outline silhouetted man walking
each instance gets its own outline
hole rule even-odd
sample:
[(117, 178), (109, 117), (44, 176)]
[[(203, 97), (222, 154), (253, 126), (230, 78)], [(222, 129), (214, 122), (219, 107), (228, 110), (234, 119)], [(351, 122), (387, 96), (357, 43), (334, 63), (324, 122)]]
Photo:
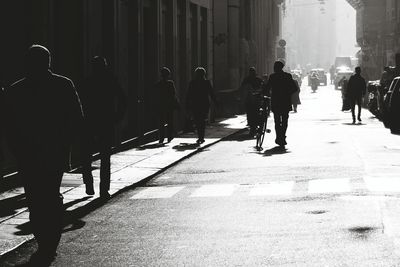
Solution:
[(160, 72), (161, 76), (161, 80), (155, 84), (156, 108), (159, 121), (159, 143), (162, 144), (164, 140), (165, 136), (165, 126), (167, 123), (167, 137), (169, 142), (173, 139), (174, 127), (174, 110), (179, 108), (179, 103), (176, 96), (176, 90), (174, 82), (170, 78), (171, 73), (169, 69), (165, 67), (163, 67)]
[(205, 142), (205, 132), (206, 120), (209, 112), (210, 104), (210, 98), (216, 104), (216, 100), (211, 83), (206, 77), (206, 72), (204, 68), (198, 67), (195, 71), (195, 75), (194, 80), (190, 81), (188, 90), (187, 95), (187, 100), (186, 105), (187, 109), (193, 117), (197, 130), (198, 140), (195, 142), (200, 145)]
[(347, 87), (347, 96), (349, 100), (351, 108), (352, 116), (353, 120), (353, 124), (355, 124), (356, 120), (355, 113), (355, 105), (359, 106), (358, 107), (358, 114), (357, 118), (360, 123), (361, 121), (361, 109), (362, 99), (366, 92), (366, 84), (365, 80), (361, 75), (361, 68), (356, 66), (355, 70), (355, 74), (351, 76), (348, 82)]
[(270, 91), (271, 99), (271, 109), (274, 114), (275, 129), (276, 133), (276, 138), (275, 143), (282, 147), (286, 146), (286, 132), (288, 125), (289, 112), (292, 110), (291, 95), (297, 91), (297, 88), (291, 74), (287, 73), (283, 71), (284, 64), (280, 61), (276, 61), (274, 64), (274, 73), (270, 75), (264, 90), (263, 94), (268, 95), (268, 91)]
[(122, 120), (126, 109), (126, 104), (125, 95), (117, 80), (108, 68), (106, 59), (97, 55), (92, 61), (92, 74), (82, 86), (81, 93), (87, 131), (87, 146), (84, 166), (83, 167), (83, 177), (86, 188), (86, 192), (89, 196), (94, 194), (93, 182), (93, 178), (91, 170), (91, 159), (93, 147), (96, 145), (100, 154), (101, 163), (100, 170), (100, 197), (104, 199), (109, 199), (110, 177), (111, 176), (110, 169), (111, 165), (110, 161), (112, 144), (114, 139), (114, 127), (116, 123)]
[(33, 266), (46, 266), (53, 260), (61, 236), (63, 208), (63, 202), (59, 190), (63, 174), (69, 163), (69, 150), (74, 132), (79, 132), (83, 117), (79, 99), (72, 82), (67, 78), (54, 74), (49, 70), (51, 54), (44, 46), (34, 45), (29, 48), (26, 58), (26, 77), (18, 81), (5, 91), (5, 97), (8, 141), (17, 161), (19, 175), (22, 179), (30, 214), (30, 220), (34, 236), (38, 244), (38, 250), (32, 257)]

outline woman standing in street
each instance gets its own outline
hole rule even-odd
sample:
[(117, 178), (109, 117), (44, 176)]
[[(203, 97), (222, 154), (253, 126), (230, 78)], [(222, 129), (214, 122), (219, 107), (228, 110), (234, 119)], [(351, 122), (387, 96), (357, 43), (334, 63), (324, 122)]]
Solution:
[(213, 88), (210, 81), (206, 79), (206, 72), (204, 68), (198, 67), (195, 71), (195, 77), (189, 84), (187, 95), (186, 108), (193, 118), (196, 126), (198, 137), (197, 144), (201, 144), (204, 143), (206, 118), (207, 119), (210, 106), (210, 98), (216, 104), (216, 99), (213, 90)]
[(293, 112), (296, 113), (297, 113), (297, 107), (300, 103), (301, 105), (300, 96), (300, 89), (299, 82), (295, 78), (293, 79), (296, 85), (297, 91), (292, 94), (291, 99), (292, 104), (293, 108)]

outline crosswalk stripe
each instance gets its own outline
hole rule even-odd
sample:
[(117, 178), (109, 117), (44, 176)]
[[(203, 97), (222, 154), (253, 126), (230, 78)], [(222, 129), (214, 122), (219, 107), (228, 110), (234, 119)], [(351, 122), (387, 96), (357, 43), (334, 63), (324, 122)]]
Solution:
[(308, 193), (312, 194), (321, 193), (337, 193), (350, 192), (350, 188), (349, 179), (315, 179), (317, 180), (313, 180), (309, 181)]
[(378, 178), (365, 177), (364, 179), (366, 186), (369, 191), (376, 192), (400, 192), (400, 180), (397, 178), (386, 178), (382, 177)]
[(239, 185), (231, 184), (220, 184), (218, 185), (204, 185), (194, 191), (190, 196), (191, 197), (216, 197), (229, 196), (235, 191), (238, 186)]
[(161, 187), (150, 187), (143, 190), (130, 198), (133, 199), (156, 199), (169, 198), (173, 196), (183, 189), (185, 187), (181, 186), (173, 187), (159, 186)]
[(249, 194), (251, 196), (255, 196), (284, 195), (290, 195), (292, 192), (295, 182), (293, 181), (287, 181), (285, 182), (277, 182), (266, 184), (259, 184), (252, 188)]

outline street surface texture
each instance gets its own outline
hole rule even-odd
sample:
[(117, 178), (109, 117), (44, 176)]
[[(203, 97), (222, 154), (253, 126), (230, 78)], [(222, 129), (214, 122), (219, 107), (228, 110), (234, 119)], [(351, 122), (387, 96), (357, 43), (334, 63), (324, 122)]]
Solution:
[[(255, 141), (248, 139), (245, 132), (239, 133), (208, 148), (155, 177), (143, 186), (128, 191), (111, 200), (108, 204), (80, 219), (85, 223), (84, 227), (64, 233), (54, 266), (400, 266), (400, 137), (392, 134), (367, 111), (363, 110), (363, 124), (351, 125), (351, 114), (340, 112), (341, 104), (340, 92), (334, 90), (332, 86), (321, 87), (314, 95), (308, 87), (303, 86), (301, 95), (302, 103), (297, 114), (290, 113), (287, 147), (284, 151), (275, 149), (273, 131), (266, 138), (263, 151), (259, 152), (254, 149)], [(24, 246), (17, 252), (22, 255), (33, 248)]]

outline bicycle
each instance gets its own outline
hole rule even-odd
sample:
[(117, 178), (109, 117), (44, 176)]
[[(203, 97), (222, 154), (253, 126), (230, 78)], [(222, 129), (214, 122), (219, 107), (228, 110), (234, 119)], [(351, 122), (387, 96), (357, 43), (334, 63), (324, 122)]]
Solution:
[(265, 95), (260, 95), (260, 97), (262, 97), (261, 105), (258, 111), (258, 124), (256, 128), (256, 147), (257, 151), (261, 151), (263, 150), (262, 146), (264, 141), (265, 133), (269, 133), (272, 131), (271, 130), (267, 128), (268, 118), (270, 114), (270, 97), (264, 96)]

